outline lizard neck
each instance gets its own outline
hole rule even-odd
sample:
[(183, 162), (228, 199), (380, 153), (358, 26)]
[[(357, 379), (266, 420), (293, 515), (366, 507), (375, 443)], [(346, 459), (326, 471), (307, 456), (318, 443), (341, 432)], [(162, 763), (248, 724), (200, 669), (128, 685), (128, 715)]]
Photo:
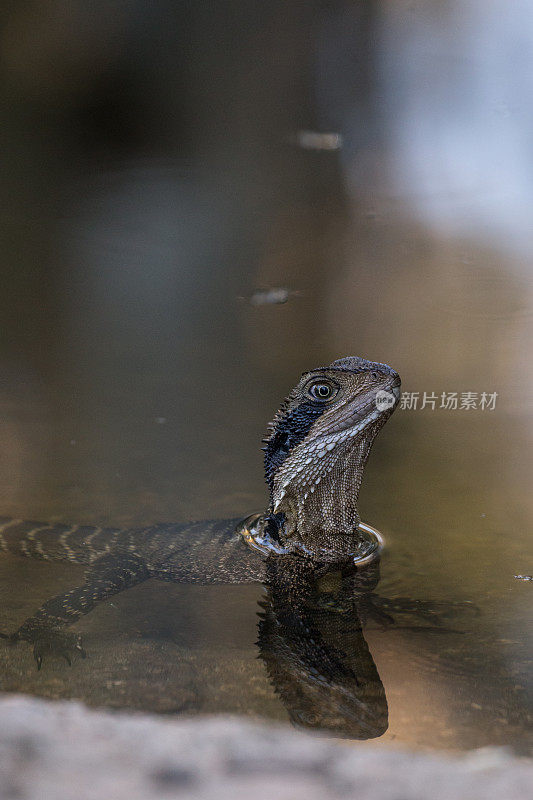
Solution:
[(373, 435), (362, 437), (336, 462), (326, 474), (319, 475), (313, 485), (301, 487), (297, 484), (288, 487), (281, 497), (273, 492), (267, 516), (270, 537), (286, 551), (302, 551), (319, 560), (330, 561), (340, 561), (356, 552), (361, 538), (361, 533), (358, 529), (360, 518), (358, 511), (358, 499), (363, 471), (371, 449)]

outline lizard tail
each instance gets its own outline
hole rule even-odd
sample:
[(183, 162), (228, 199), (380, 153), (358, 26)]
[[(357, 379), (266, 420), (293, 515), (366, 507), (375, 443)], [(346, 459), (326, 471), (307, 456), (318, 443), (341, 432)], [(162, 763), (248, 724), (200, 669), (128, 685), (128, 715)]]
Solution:
[(57, 561), (69, 561), (74, 563), (89, 564), (110, 550), (121, 530), (94, 526), (70, 525), (59, 523), (47, 523), (0, 517), (0, 551), (8, 552), (37, 559)]

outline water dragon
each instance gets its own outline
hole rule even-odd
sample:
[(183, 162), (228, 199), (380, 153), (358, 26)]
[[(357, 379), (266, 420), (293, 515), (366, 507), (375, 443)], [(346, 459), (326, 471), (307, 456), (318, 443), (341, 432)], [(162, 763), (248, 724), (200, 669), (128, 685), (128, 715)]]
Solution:
[[(364, 599), (377, 582), (377, 564), (356, 568), (353, 563), (364, 563), (369, 541), (362, 534), (357, 506), (361, 479), (375, 436), (391, 415), (400, 397), (400, 377), (390, 366), (358, 357), (347, 357), (303, 374), (270, 423), (263, 447), (266, 480), (271, 494), (266, 512), (246, 518), (157, 525), (122, 530), (85, 525), (48, 524), (0, 518), (0, 549), (32, 558), (67, 561), (87, 565), (83, 584), (48, 600), (12, 634), (0, 634), (12, 642), (30, 642), (39, 669), (46, 654), (62, 655), (70, 664), (73, 652), (85, 655), (80, 636), (65, 629), (98, 603), (148, 579), (206, 584), (263, 581), (268, 589), (259, 625), (259, 649), (273, 683), (297, 724), (324, 727), (353, 736), (379, 735), (386, 727), (386, 704), (383, 689), (360, 629)], [(335, 592), (316, 588), (333, 573), (341, 581)]]

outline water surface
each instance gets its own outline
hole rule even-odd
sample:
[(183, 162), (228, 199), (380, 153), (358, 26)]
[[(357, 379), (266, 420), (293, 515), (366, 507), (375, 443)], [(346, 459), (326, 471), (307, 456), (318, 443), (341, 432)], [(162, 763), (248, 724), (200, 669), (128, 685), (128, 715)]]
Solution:
[[(427, 206), (447, 162), (429, 124), (408, 160), (395, 138), (396, 99), (384, 61), (402, 77), (403, 100), (421, 96), (402, 47), (374, 37), (381, 4), (370, 4), (366, 18), (348, 3), (311, 17), (288, 11), (282, 29), (243, 14), (237, 48), (233, 21), (207, 18), (200, 5), (184, 27), (197, 73), (173, 62), (181, 53), (155, 11), (146, 30), (150, 53), (132, 66), (128, 48), (105, 51), (106, 66), (79, 65), (70, 84), (11, 52), (10, 99), (1, 134), (8, 171), (0, 216), (3, 274), (0, 406), (0, 513), (20, 518), (125, 526), (203, 518), (245, 516), (266, 507), (259, 445), (269, 418), (303, 371), (349, 354), (392, 364), (402, 376), (404, 392), (436, 393), (436, 408), (398, 409), (378, 438), (366, 472), (361, 497), (361, 515), (388, 539), (377, 593), (403, 605), (387, 628), (370, 619), (364, 632), (390, 706), (388, 730), (375, 741), (453, 750), (496, 744), (531, 753), (533, 583), (514, 577), (533, 574), (531, 474), (532, 373), (530, 354), (533, 314), (531, 254), (525, 244), (491, 223), (499, 207), (511, 208), (500, 195), (486, 218), (486, 184), (455, 184)], [(0, 646), (0, 689), (54, 698), (78, 698), (92, 705), (180, 714), (228, 712), (288, 721), (288, 710), (274, 689), (256, 645), (261, 586), (181, 586), (147, 582), (104, 603), (77, 624), (90, 657), (71, 666), (49, 658), (38, 673), (28, 645)], [(0, 557), (0, 630), (13, 630), (46, 599), (82, 580), (81, 567)], [(324, 152), (299, 148), (298, 130), (318, 128), (342, 132), (343, 148)], [(440, 408), (441, 393), (498, 393), (494, 410)], [(473, 90), (465, 78), (439, 103), (445, 120), (459, 120)], [(283, 304), (250, 303), (254, 291), (276, 288), (292, 290)], [(146, 34), (134, 13), (124, 37), (132, 46)], [(406, 597), (435, 608), (434, 616), (405, 611)], [(416, 159), (431, 167), (432, 183), (417, 182)], [(477, 168), (498, 183), (492, 156)], [(311, 63), (319, 50), (322, 83), (315, 85)], [(408, 26), (411, 45), (426, 41), (424, 31)], [(373, 54), (355, 67), (342, 53)], [(401, 30), (409, 20), (414, 3), (402, 5)], [(484, 126), (502, 125), (498, 115), (481, 118)], [(498, 126), (489, 141), (509, 144)], [(505, 87), (485, 104), (506, 102)], [(355, 49), (347, 30), (367, 44)], [(404, 101), (401, 114), (421, 114)], [(426, 24), (442, 30), (438, 15)], [(221, 34), (214, 47), (207, 30)], [(424, 81), (439, 78), (423, 68)]]

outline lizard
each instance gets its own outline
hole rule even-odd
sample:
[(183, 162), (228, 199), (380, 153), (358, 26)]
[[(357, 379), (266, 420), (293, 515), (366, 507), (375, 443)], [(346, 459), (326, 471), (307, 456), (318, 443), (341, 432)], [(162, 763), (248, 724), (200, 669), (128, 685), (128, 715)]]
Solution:
[(148, 579), (205, 584), (218, 583), (231, 584), (264, 581), (271, 564), (286, 556), (311, 569), (315, 577), (359, 559), (362, 564), (369, 544), (363, 537), (357, 506), (362, 476), (374, 439), (394, 410), (399, 400), (401, 380), (397, 372), (387, 365), (351, 355), (305, 373), (278, 409), (263, 441), (265, 476), (271, 495), (266, 511), (248, 518), (180, 523), (161, 523), (147, 527), (124, 529), (80, 525), (48, 524), (0, 517), (0, 550), (44, 560), (64, 560), (87, 566), (83, 584), (48, 600), (13, 633), (0, 635), (13, 643), (25, 641), (33, 645), (33, 655), (40, 670), (45, 654), (61, 655), (70, 664), (73, 653), (85, 655), (80, 636), (64, 629), (103, 601)]

